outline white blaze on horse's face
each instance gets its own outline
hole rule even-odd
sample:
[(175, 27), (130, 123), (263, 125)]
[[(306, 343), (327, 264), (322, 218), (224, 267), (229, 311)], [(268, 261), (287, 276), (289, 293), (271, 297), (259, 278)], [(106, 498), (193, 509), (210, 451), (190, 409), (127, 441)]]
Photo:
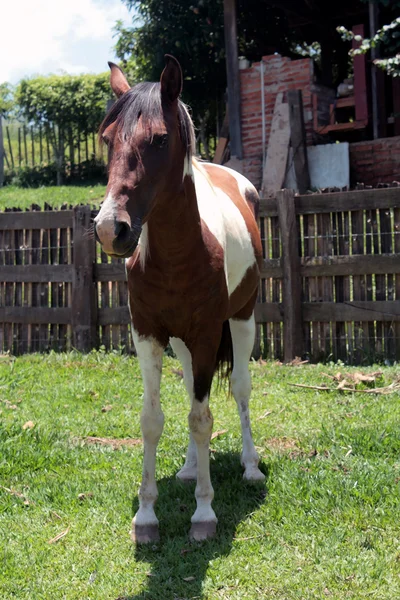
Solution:
[(115, 238), (116, 206), (112, 195), (110, 192), (103, 203), (100, 211), (94, 220), (96, 229), (96, 232), (105, 253), (110, 254), (114, 253), (113, 246), (113, 242)]

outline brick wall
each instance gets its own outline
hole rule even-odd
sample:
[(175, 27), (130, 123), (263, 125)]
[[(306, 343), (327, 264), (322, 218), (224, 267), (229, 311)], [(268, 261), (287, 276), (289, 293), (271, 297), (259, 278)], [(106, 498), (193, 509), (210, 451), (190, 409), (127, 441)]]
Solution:
[[(302, 89), (303, 101), (307, 139), (307, 144), (313, 144), (312, 97), (314, 78), (313, 61), (309, 58), (294, 60), (278, 55), (270, 55), (262, 57), (262, 62), (264, 66), (264, 92), (265, 112), (266, 144), (267, 148), (275, 102), (278, 92), (285, 92), (289, 89)], [(240, 71), (241, 93), (241, 116), (243, 151), (243, 173), (259, 188), (261, 184), (262, 166), (262, 123), (261, 100), (261, 62), (253, 64), (250, 68)]]
[(379, 183), (390, 183), (394, 181), (400, 181), (400, 136), (395, 137), (386, 138), (350, 144), (350, 168), (351, 184), (362, 183), (369, 185), (376, 185)]

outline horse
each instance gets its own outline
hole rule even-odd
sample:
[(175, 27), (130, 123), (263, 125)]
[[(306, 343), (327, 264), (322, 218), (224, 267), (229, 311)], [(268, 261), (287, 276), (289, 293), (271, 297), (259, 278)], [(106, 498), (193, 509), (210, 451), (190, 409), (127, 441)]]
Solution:
[(159, 541), (159, 524), (154, 508), (158, 493), (155, 476), (156, 450), (163, 429), (164, 417), (160, 404), (160, 384), (163, 354), (169, 343), (182, 364), (184, 381), (190, 401), (189, 424), (189, 442), (185, 462), (177, 477), (184, 481), (197, 480), (195, 491), (196, 509), (191, 519), (190, 539), (199, 541), (216, 536), (217, 517), (212, 507), (214, 493), (210, 477), (209, 448), (213, 422), (209, 399), (213, 377), (216, 372), (230, 378), (229, 385), (237, 404), (241, 423), (243, 447), (241, 457), (245, 481), (264, 481), (252, 436), (249, 413), (250, 382), (249, 364), (255, 336), (254, 310), (259, 282), (262, 250), (257, 218), (259, 198), (256, 189), (244, 176), (226, 167), (195, 159), (194, 127), (187, 108), (180, 98), (183, 80), (181, 65), (172, 55), (165, 55), (165, 65), (158, 83), (142, 82), (131, 88), (122, 70), (113, 63), (109, 63), (111, 87), (117, 98), (100, 125), (99, 138), (108, 146), (108, 182), (105, 198), (94, 221), (95, 237), (109, 256), (125, 258), (133, 339), (142, 375), (144, 391), (140, 421), (144, 448), (142, 479), (139, 492), (139, 508), (132, 521), (131, 537), (136, 544)]

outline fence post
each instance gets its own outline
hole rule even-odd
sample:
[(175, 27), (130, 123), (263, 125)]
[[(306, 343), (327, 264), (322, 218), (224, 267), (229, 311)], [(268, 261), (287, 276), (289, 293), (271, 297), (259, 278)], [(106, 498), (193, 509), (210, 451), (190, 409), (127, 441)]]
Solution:
[(301, 358), (303, 350), (302, 295), (300, 267), (299, 247), (294, 198), (294, 194), (292, 190), (285, 189), (277, 192), (276, 196), (279, 224), (281, 233), (282, 249), (283, 289), (284, 329), (284, 361), (289, 362), (297, 356)]
[(86, 352), (91, 350), (96, 344), (97, 300), (94, 279), (95, 245), (95, 240), (88, 234), (91, 222), (91, 206), (76, 206), (73, 210), (74, 215), (73, 242), (73, 269), (72, 292), (72, 334), (74, 347), (79, 351)]

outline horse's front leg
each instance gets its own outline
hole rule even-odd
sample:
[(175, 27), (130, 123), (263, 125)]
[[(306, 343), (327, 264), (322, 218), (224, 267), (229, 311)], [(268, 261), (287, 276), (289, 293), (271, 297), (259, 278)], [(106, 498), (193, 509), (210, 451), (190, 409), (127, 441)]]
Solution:
[(196, 446), (197, 454), (197, 482), (195, 492), (197, 507), (191, 519), (192, 524), (190, 534), (190, 538), (199, 541), (215, 536), (216, 530), (217, 518), (211, 504), (214, 497), (214, 493), (210, 476), (209, 447), (213, 423), (213, 418), (209, 406), (209, 395), (214, 371), (216, 348), (214, 353), (210, 347), (197, 347), (192, 354), (193, 364), (194, 395), (189, 416), (189, 425), (192, 438)]
[(158, 494), (155, 478), (156, 450), (163, 429), (164, 417), (160, 404), (160, 385), (162, 366), (163, 347), (155, 340), (151, 338), (141, 339), (134, 330), (133, 337), (139, 361), (144, 385), (144, 398), (141, 416), (141, 428), (143, 439), (144, 450), (142, 480), (139, 493), (139, 508), (132, 522), (132, 540), (137, 543), (146, 543), (158, 541), (159, 535), (158, 520), (154, 511), (154, 507)]

